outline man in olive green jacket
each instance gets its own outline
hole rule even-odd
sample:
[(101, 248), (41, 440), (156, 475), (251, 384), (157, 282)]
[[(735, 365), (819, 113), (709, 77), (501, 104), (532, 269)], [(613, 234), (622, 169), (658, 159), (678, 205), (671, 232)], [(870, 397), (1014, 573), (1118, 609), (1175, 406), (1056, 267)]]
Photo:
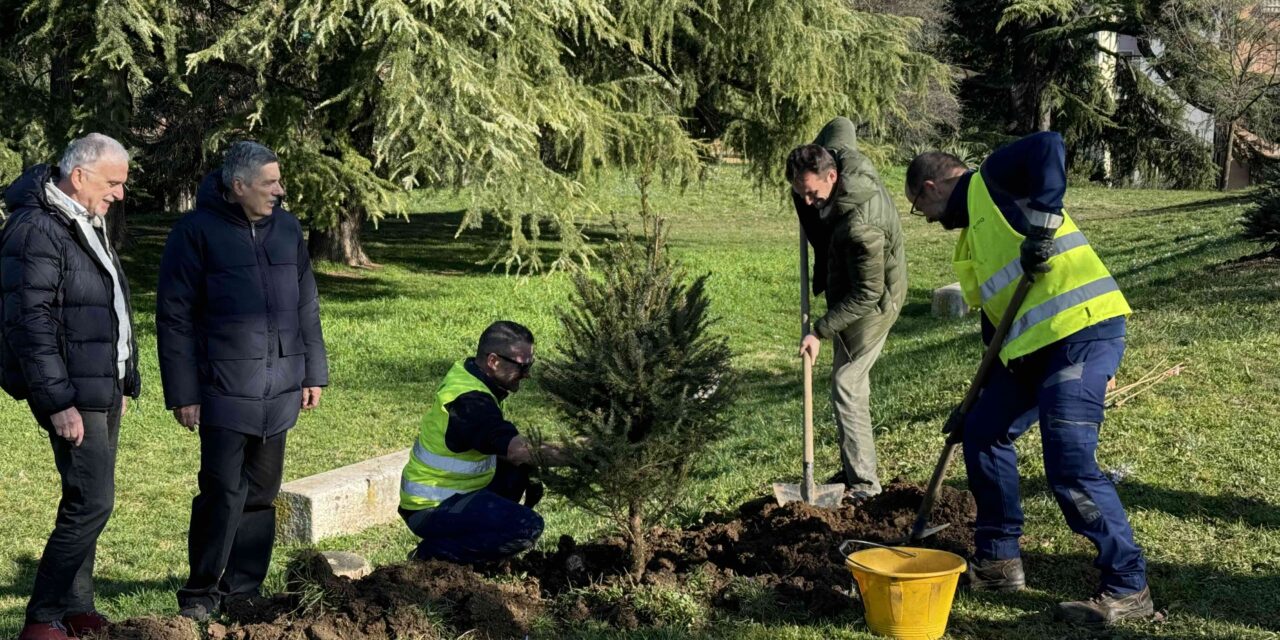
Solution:
[(882, 349), (889, 331), (904, 304), (907, 288), (906, 261), (899, 217), (894, 204), (871, 162), (857, 150), (855, 125), (845, 117), (835, 118), (822, 129), (814, 143), (795, 148), (787, 159), (786, 174), (800, 223), (814, 251), (813, 292), (826, 294), (827, 310), (813, 325), (813, 333), (803, 338), (801, 349), (816, 359), (821, 339), (834, 341), (832, 396), (842, 457), (842, 478), (852, 498), (870, 497), (880, 492), (869, 404), (869, 374)]

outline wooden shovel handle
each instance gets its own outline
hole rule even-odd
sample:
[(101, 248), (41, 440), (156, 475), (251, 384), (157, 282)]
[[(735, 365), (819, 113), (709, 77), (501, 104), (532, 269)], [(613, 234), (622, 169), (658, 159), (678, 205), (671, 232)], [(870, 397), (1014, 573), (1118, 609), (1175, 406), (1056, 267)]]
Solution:
[[(806, 502), (810, 502), (816, 490), (813, 472), (814, 457), (813, 436), (812, 370), (813, 366), (812, 357), (807, 351), (802, 354), (803, 362), (803, 449), (803, 469), (801, 491)], [(799, 225), (799, 261), (801, 336), (802, 341), (810, 332), (810, 290), (808, 256), (808, 241), (803, 225)]]

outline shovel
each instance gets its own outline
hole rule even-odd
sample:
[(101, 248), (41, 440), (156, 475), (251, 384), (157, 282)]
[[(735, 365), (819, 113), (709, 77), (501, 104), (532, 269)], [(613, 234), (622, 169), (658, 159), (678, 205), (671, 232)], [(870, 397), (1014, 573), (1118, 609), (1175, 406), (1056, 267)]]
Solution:
[(943, 433), (948, 435), (911, 529), (907, 537), (891, 544), (916, 543), (947, 528), (949, 523), (933, 526), (929, 526), (929, 519), (937, 498), (940, 494), (947, 468), (956, 449), (962, 442), (965, 417), (975, 403), (1004, 342), (1010, 328), (1032, 284), (1032, 277), (1024, 272), (1014, 292), (1007, 309), (985, 351), (977, 372), (960, 406), (951, 413), (943, 429)]
[[(816, 485), (814, 479), (812, 376), (813, 359), (806, 351), (803, 355), (804, 366), (803, 379), (803, 464), (801, 484), (773, 483), (773, 491), (779, 505), (800, 501), (824, 508), (838, 508), (844, 493), (844, 484), (830, 484)], [(809, 312), (809, 283), (807, 239), (803, 227), (800, 227), (800, 270), (802, 338), (810, 333)]]

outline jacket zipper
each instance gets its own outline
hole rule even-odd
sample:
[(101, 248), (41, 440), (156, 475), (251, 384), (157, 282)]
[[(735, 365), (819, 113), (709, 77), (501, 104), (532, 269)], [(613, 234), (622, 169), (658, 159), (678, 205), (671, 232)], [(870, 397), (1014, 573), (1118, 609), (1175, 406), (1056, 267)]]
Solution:
[[(263, 268), (256, 232), (256, 225), (255, 221), (249, 221), (252, 243), (254, 250), (258, 274), (262, 287), (267, 312), (268, 326), (268, 350), (265, 355), (264, 366), (266, 377), (262, 398), (264, 407), (272, 378), (271, 373), (272, 368), (271, 345), (272, 312), (268, 282), (263, 276)], [(267, 414), (264, 409), (261, 428), (263, 444), (267, 442)]]

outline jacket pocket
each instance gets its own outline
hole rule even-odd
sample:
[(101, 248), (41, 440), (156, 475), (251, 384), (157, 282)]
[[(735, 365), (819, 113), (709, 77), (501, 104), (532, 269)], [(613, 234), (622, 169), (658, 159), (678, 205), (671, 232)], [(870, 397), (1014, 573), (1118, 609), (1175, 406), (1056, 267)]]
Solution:
[(279, 355), (284, 356), (302, 355), (306, 353), (305, 343), (299, 331), (281, 330), (279, 334)]
[[(207, 336), (207, 359), (205, 370), (208, 387), (205, 393), (215, 396), (230, 396), (246, 398), (259, 398), (263, 395), (267, 381), (265, 369), (267, 342), (267, 332), (247, 327), (240, 331), (229, 329)], [(274, 340), (270, 347), (275, 347)]]

